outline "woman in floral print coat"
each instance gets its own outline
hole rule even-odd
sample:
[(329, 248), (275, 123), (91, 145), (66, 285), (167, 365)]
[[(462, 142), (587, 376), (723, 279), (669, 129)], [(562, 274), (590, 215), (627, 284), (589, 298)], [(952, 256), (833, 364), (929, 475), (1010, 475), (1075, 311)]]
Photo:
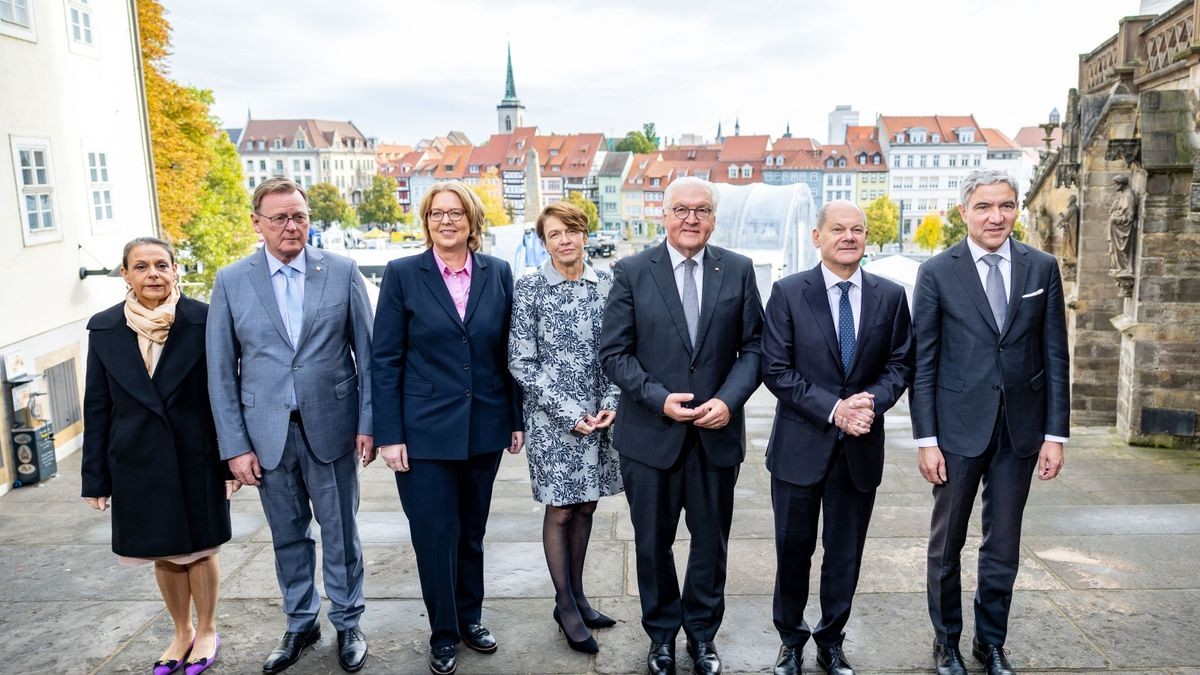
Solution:
[(612, 284), (612, 274), (592, 268), (586, 261), (587, 217), (579, 208), (563, 201), (547, 206), (537, 220), (536, 230), (551, 257), (539, 270), (516, 281), (509, 344), (509, 367), (524, 392), (524, 414), (529, 469), (534, 500), (546, 505), (543, 527), (543, 541), (547, 562), (557, 595), (553, 615), (573, 649), (594, 654), (598, 648), (588, 629), (612, 626), (616, 622), (591, 607), (582, 586), (584, 560), (598, 498), (622, 492), (618, 455), (611, 443), (610, 433), (618, 398), (618, 389), (609, 382), (596, 357), (604, 304)]

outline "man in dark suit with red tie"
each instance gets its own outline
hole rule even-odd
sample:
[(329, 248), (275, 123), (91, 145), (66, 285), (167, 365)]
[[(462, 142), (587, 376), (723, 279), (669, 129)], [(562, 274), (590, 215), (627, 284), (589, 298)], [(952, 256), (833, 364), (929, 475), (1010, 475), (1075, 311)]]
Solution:
[(916, 345), (916, 368), (911, 395), (911, 412), (921, 474), (935, 487), (927, 570), (929, 611), (935, 632), (933, 659), (938, 675), (965, 675), (966, 669), (958, 645), (963, 626), (960, 569), (971, 510), (979, 485), (983, 484), (978, 580), (974, 603), (975, 629), (972, 651), (989, 675), (1012, 675), (1004, 647), (1013, 586), (1019, 566), (1022, 515), (1034, 470), (1042, 481), (1054, 478), (1064, 464), (1063, 446), (1069, 433), (1069, 370), (1062, 284), (1056, 258), (1010, 238), (1019, 209), (1017, 182), (1005, 172), (982, 168), (962, 180), (960, 211), (967, 225), (967, 238), (921, 265), (915, 289), (913, 322)]
[[(774, 668), (775, 675), (801, 674), (802, 648), (811, 636), (817, 645), (817, 662), (829, 675), (854, 675), (841, 647), (857, 581), (876, 490), (881, 481), (884, 459), (883, 417), (907, 388), (912, 374), (912, 342), (907, 298), (901, 285), (864, 271), (859, 265), (865, 250), (867, 231), (864, 212), (854, 203), (839, 200), (826, 203), (819, 212), (812, 240), (821, 253), (819, 265), (776, 282), (767, 305), (762, 358), (765, 384), (779, 400), (767, 453), (776, 530), (777, 566), (773, 621), (783, 643)], [(813, 630), (803, 616), (808, 597), (810, 566), (822, 514), (824, 554), (820, 587), (821, 621)]]
[[(714, 675), (722, 670), (714, 639), (723, 618), (728, 538), (732, 519), (734, 487), (745, 452), (744, 404), (759, 385), (762, 308), (751, 260), (707, 243), (715, 227), (718, 194), (713, 183), (686, 176), (669, 184), (664, 193), (666, 236), (664, 244), (619, 261), (614, 267), (614, 281), (605, 309), (599, 348), (600, 363), (623, 394), (614, 426), (614, 445), (620, 454), (622, 475), (634, 530), (642, 624), (652, 642), (646, 661), (649, 675), (675, 675), (675, 638), (682, 627), (696, 675)], [(678, 583), (672, 550), (681, 511), (685, 511), (691, 542), (683, 588)]]

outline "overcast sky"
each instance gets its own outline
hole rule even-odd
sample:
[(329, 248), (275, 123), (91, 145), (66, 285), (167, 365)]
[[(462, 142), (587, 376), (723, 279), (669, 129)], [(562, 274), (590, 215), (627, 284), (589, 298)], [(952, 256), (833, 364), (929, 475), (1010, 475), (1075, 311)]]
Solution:
[(864, 125), (873, 123), (876, 115), (974, 114), (979, 124), (1013, 135), (1019, 127), (1044, 121), (1051, 108), (1065, 109), (1067, 90), (1078, 82), (1078, 58), (1117, 32), (1119, 17), (1138, 14), (1138, 0), (957, 0), (953, 1), (837, 0), (783, 2), (684, 0), (425, 1), (343, 0), (162, 0), (173, 28), (172, 76), (178, 81), (215, 91), (215, 112), (229, 128), (243, 126), (248, 108), (255, 118), (321, 118), (354, 121), (363, 132), (384, 142), (410, 143), (458, 129), (480, 144), (496, 131), (496, 106), (504, 93), (505, 44), (511, 40), (517, 92), (526, 109), (526, 122), (546, 133), (600, 132), (617, 137), (652, 120), (664, 138), (693, 132), (711, 139), (720, 121), (727, 135), (738, 117), (742, 134), (780, 135), (789, 121), (793, 135), (826, 140), (827, 114), (837, 104), (852, 104)]

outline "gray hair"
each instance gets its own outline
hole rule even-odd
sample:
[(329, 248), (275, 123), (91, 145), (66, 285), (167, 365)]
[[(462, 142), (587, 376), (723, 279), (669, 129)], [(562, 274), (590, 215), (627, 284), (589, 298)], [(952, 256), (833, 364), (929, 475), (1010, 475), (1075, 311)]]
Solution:
[(664, 208), (670, 208), (671, 200), (672, 196), (677, 189), (688, 187), (698, 187), (702, 188), (708, 192), (713, 209), (715, 210), (718, 204), (719, 195), (715, 184), (697, 177), (691, 176), (686, 176), (677, 179), (667, 185), (664, 193), (663, 202)]
[(1008, 173), (999, 169), (984, 168), (972, 171), (960, 184), (960, 202), (964, 208), (968, 205), (969, 199), (975, 190), (980, 186), (1006, 183), (1012, 190), (1015, 196), (1019, 198), (1019, 187), (1017, 181)]
[(823, 204), (818, 211), (815, 228), (821, 230), (828, 216), (828, 210), (835, 205), (844, 205), (849, 206), (855, 209), (863, 219), (865, 226), (866, 220), (866, 215), (862, 208), (857, 204), (848, 200), (831, 200)]

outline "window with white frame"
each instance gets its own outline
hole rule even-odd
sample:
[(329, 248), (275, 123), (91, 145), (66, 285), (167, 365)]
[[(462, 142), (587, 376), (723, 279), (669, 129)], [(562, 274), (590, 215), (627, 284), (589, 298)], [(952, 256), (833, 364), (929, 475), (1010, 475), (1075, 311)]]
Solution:
[(62, 233), (59, 227), (56, 211), (54, 181), (49, 138), (12, 137), (11, 144), (24, 242), (26, 246), (61, 240)]
[(738, 168), (735, 164), (728, 167), (728, 178), (732, 179), (737, 178), (738, 174)]
[(89, 46), (94, 44), (92, 28), (92, 10), (87, 0), (69, 0), (67, 4), (70, 34), (71, 40), (75, 43)]
[(88, 188), (93, 225), (106, 225), (111, 224), (114, 218), (113, 212), (111, 182), (109, 177), (108, 152), (91, 150), (86, 153)]
[(29, 0), (0, 0), (0, 35), (4, 35), (30, 41), (36, 41), (36, 34), (34, 28), (33, 12)]
[(744, 165), (741, 169), (741, 178), (751, 178), (753, 169), (750, 165)]

